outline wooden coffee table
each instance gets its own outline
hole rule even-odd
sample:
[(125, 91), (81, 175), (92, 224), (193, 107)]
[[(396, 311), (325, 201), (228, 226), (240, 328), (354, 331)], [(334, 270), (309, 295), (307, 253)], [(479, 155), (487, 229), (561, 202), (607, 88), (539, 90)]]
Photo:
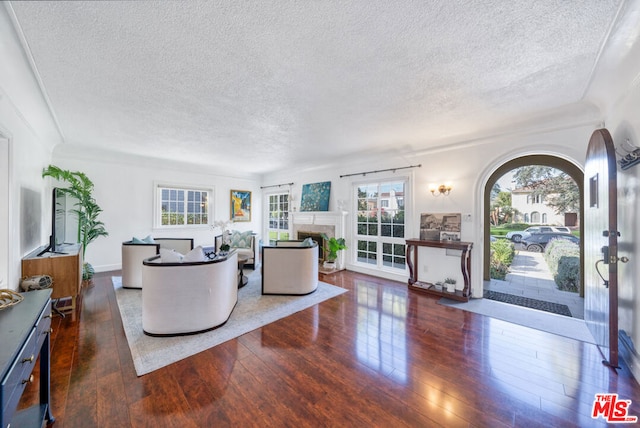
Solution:
[(249, 260), (248, 256), (239, 254), (238, 257), (238, 271), (239, 269), (238, 278), (238, 288), (242, 288), (243, 287), (248, 283), (248, 278), (243, 274), (243, 270), (245, 263)]

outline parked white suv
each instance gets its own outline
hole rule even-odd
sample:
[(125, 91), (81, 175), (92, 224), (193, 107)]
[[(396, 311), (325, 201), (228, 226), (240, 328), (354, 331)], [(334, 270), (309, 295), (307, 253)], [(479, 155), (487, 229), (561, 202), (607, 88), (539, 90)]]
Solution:
[(537, 233), (545, 233), (552, 232), (567, 233), (571, 233), (570, 229), (566, 227), (537, 226), (529, 227), (523, 231), (511, 231), (506, 234), (506, 238), (511, 240), (512, 242), (519, 243), (523, 239), (528, 237), (532, 234)]
[(563, 227), (557, 226), (559, 227), (553, 227), (553, 228), (556, 232), (565, 233), (571, 234), (571, 230), (567, 227)]

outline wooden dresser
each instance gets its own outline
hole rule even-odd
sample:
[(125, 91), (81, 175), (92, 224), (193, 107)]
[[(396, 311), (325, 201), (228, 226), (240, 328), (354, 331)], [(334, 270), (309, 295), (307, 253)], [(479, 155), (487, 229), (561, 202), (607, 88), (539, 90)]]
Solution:
[(25, 277), (36, 275), (48, 275), (52, 277), (53, 283), (52, 299), (61, 299), (67, 297), (71, 297), (71, 303), (63, 307), (55, 306), (59, 311), (70, 311), (74, 320), (76, 313), (76, 303), (77, 297), (80, 293), (82, 284), (82, 264), (83, 266), (82, 254), (80, 245), (70, 245), (65, 247), (64, 254), (52, 253), (46, 253), (41, 256), (38, 255), (44, 247), (38, 248), (22, 259), (22, 276)]
[[(0, 311), (0, 428), (17, 427), (41, 427), (45, 420), (49, 423), (54, 421), (49, 405), (50, 389), (50, 340), (51, 318), (51, 289), (23, 293), (24, 301)], [(40, 395), (40, 404), (17, 412), (16, 409), (26, 385), (35, 380), (32, 373), (39, 355), (40, 365), (39, 385)]]

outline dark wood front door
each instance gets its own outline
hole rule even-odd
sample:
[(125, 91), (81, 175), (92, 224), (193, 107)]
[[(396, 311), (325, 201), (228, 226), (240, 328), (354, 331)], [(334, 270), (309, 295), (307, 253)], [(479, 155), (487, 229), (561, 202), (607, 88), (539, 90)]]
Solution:
[(617, 252), (618, 233), (617, 226), (617, 199), (616, 160), (613, 142), (610, 133), (605, 129), (599, 129), (592, 134), (587, 151), (585, 167), (584, 247), (585, 261), (585, 320), (605, 359), (604, 363), (613, 367), (618, 367), (618, 313)]

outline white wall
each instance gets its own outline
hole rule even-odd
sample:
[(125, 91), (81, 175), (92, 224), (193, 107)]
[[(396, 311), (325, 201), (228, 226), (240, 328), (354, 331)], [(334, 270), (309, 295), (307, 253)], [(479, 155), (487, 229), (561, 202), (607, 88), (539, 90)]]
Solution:
[[(299, 208), (302, 184), (326, 181), (332, 181), (329, 210), (336, 210), (338, 201), (346, 201), (349, 228), (345, 237), (349, 248), (347, 252), (347, 268), (375, 274), (406, 283), (407, 275), (382, 275), (354, 266), (352, 183), (368, 179), (379, 179), (409, 174), (412, 183), (411, 200), (412, 212), (407, 214), (406, 237), (419, 237), (419, 219), (421, 213), (430, 212), (442, 213), (453, 212), (471, 215), (471, 221), (462, 223), (462, 241), (473, 241), (471, 277), (473, 295), (480, 296), (482, 289), (482, 265), (483, 227), (482, 196), (486, 182), (491, 174), (505, 162), (524, 155), (535, 154), (559, 155), (582, 168), (590, 135), (597, 126), (593, 124), (563, 130), (496, 137), (420, 152), (383, 156), (378, 159), (359, 162), (349, 161), (340, 161), (322, 168), (314, 168), (285, 171), (265, 176), (263, 183), (267, 185), (294, 182), (292, 193), (295, 197), (295, 206)], [(459, 262), (450, 257), (439, 260), (430, 259), (426, 274), (433, 278), (444, 278), (451, 275), (450, 266), (459, 266)], [(440, 184), (448, 181), (452, 183), (453, 189), (449, 196), (433, 197), (428, 189), (430, 183)], [(422, 164), (420, 168), (372, 174), (341, 178), (340, 175), (408, 166)], [(425, 273), (424, 266), (417, 266), (418, 272)], [(427, 262), (426, 258), (420, 257), (421, 265)]]
[[(619, 273), (619, 328), (633, 341), (636, 350), (640, 344), (640, 261), (639, 257), (640, 223), (638, 216), (640, 209), (640, 164), (624, 171), (618, 168), (618, 227), (621, 233), (619, 240), (619, 257), (625, 256), (629, 258), (629, 263), (618, 263)], [(640, 77), (637, 72), (640, 68), (640, 46), (634, 46), (622, 63), (620, 69), (636, 77), (619, 93), (612, 94), (612, 107), (606, 122), (618, 151), (625, 154), (625, 149), (632, 145), (640, 148)], [(636, 353), (628, 362), (636, 378), (640, 380), (640, 359)]]
[(205, 169), (166, 162), (155, 162), (122, 156), (119, 162), (115, 162), (78, 156), (74, 158), (66, 154), (61, 158), (54, 149), (52, 163), (60, 168), (84, 172), (94, 184), (94, 196), (99, 206), (104, 210), (99, 219), (105, 223), (105, 228), (109, 233), (109, 237), (100, 237), (88, 246), (85, 258), (98, 272), (121, 269), (121, 243), (134, 237), (143, 238), (149, 235), (156, 237), (183, 237), (194, 238), (194, 245), (212, 245), (215, 233), (207, 226), (201, 226), (166, 229), (153, 229), (154, 183), (174, 184), (213, 188), (213, 218), (209, 221), (230, 219), (230, 189), (247, 190), (252, 192), (252, 222), (236, 222), (232, 228), (243, 231), (250, 230), (259, 232), (262, 226), (260, 214), (262, 210), (260, 192), (260, 182), (256, 179), (219, 176)]
[(8, 282), (9, 260), (9, 199), (9, 140), (0, 136), (0, 289), (6, 288)]
[(7, 248), (6, 262), (0, 263), (0, 269), (7, 271), (0, 272), (0, 278), (6, 278), (6, 283), (1, 286), (17, 290), (21, 271), (21, 257), (47, 241), (48, 233), (50, 196), (46, 193), (46, 183), (41, 177), (41, 171), (49, 162), (53, 146), (61, 141), (55, 122), (52, 117), (22, 49), (20, 39), (14, 31), (11, 16), (5, 4), (0, 7), (0, 98), (0, 135), (8, 139), (8, 171), (3, 169), (0, 179), (4, 184), (8, 193), (8, 204), (7, 215), (0, 217), (0, 235), (1, 245)]

